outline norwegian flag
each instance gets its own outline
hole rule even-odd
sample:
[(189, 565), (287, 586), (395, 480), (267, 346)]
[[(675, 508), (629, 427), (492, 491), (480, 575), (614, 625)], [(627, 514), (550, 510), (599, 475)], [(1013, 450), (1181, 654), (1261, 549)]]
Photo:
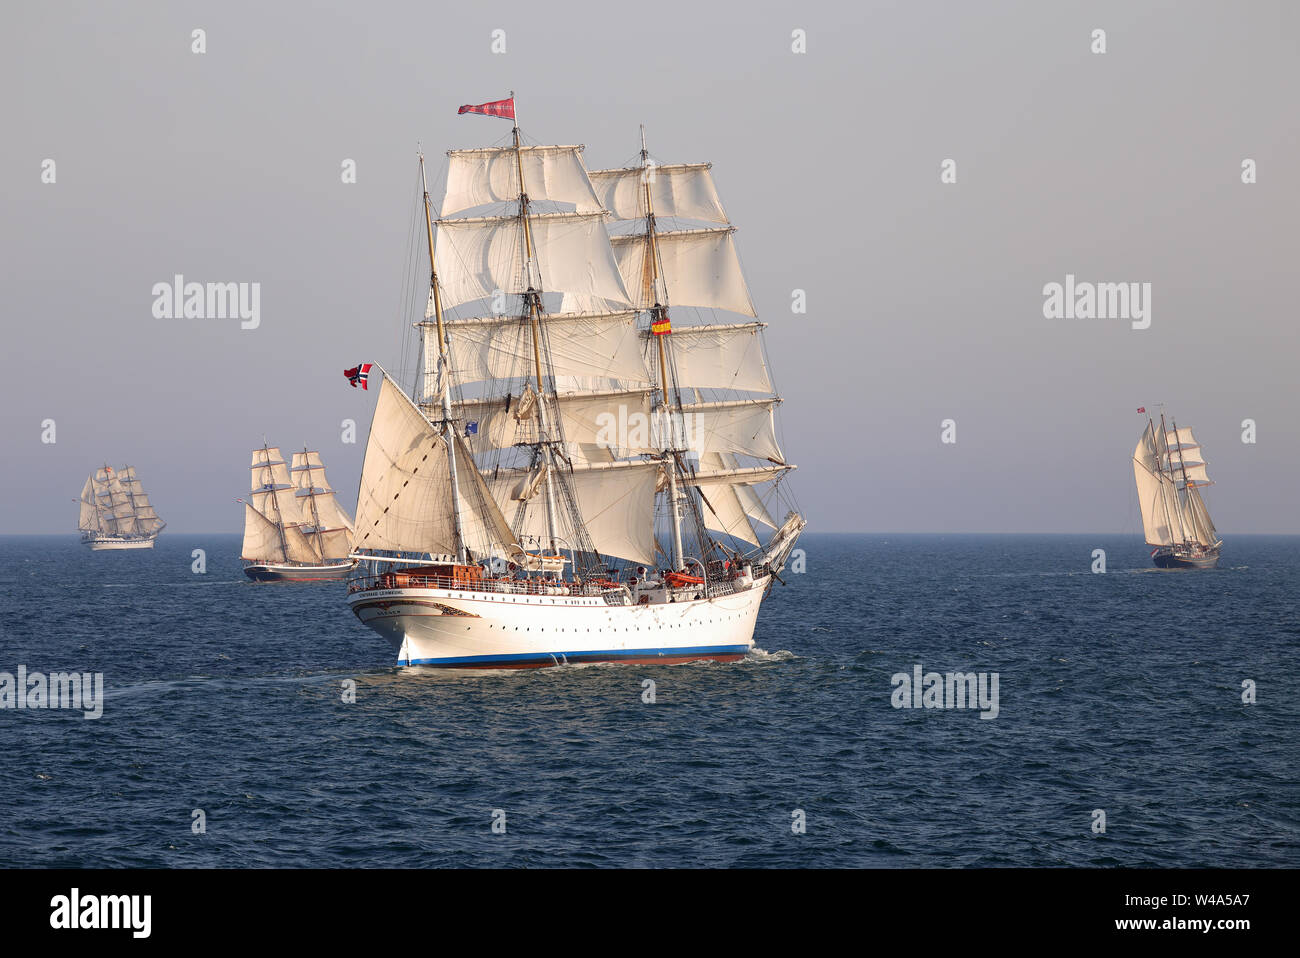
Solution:
[(1146, 411), (1145, 407), (1139, 407), (1137, 410), (1138, 413), (1145, 413)]
[(359, 385), (364, 389), (368, 389), (368, 377), (373, 365), (372, 363), (364, 363), (350, 369), (345, 369), (344, 374), (354, 389)]
[(515, 120), (515, 109), (513, 96), (506, 99), (475, 105), (461, 105), (458, 111), (458, 115), (469, 113), (475, 113)]

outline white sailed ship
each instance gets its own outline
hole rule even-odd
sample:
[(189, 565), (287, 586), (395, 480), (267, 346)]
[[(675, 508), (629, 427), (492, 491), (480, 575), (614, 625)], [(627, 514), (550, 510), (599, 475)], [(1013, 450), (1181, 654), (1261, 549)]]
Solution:
[(1134, 470), (1146, 541), (1155, 547), (1151, 554), (1156, 566), (1164, 568), (1213, 568), (1218, 564), (1221, 542), (1198, 488), (1210, 485), (1200, 445), (1189, 427), (1167, 426), (1162, 412), (1158, 426), (1151, 418), (1134, 451)]
[[(350, 584), (348, 601), (359, 620), (388, 638), (401, 663), (453, 668), (523, 668), (602, 661), (669, 663), (740, 659), (751, 649), (758, 609), (806, 523), (794, 510), (778, 523), (771, 512), (790, 469), (776, 440), (773, 416), (777, 404), (755, 314), (708, 164), (655, 165), (642, 147), (638, 164), (588, 174), (579, 146), (523, 146), (517, 125), (511, 146), (450, 152), (447, 188), (436, 228), (427, 186), (424, 190), (430, 284), (418, 388), (411, 398), (385, 373), (374, 413), (360, 487), (353, 555), (364, 560)], [(712, 309), (742, 315), (744, 321), (712, 317)]]
[(87, 479), (80, 497), (79, 528), (82, 543), (95, 551), (114, 550), (151, 549), (165, 524), (154, 510), (132, 466), (124, 466), (116, 472), (106, 464)]
[(254, 581), (311, 581), (346, 578), (356, 563), (348, 557), (353, 522), (338, 503), (327, 480), (319, 453), (305, 449), (292, 455), (292, 468), (283, 460), (279, 447), (264, 446), (253, 452), (251, 471), (252, 502), (245, 502), (245, 525), (242, 558), (248, 562), (244, 572)]

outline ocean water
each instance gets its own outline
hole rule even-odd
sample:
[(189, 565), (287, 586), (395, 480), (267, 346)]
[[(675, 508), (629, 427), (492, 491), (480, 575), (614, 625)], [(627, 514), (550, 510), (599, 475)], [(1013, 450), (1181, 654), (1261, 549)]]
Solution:
[[(106, 698), (101, 719), (61, 710), (0, 710), (0, 866), (902, 866), (1300, 866), (1300, 668), (1300, 537), (1228, 537), (1221, 569), (1209, 572), (1157, 571), (1139, 540), (1101, 536), (805, 536), (806, 570), (774, 589), (759, 618), (756, 652), (742, 663), (672, 666), (591, 666), (470, 674), (398, 668), (386, 643), (351, 617), (341, 584), (253, 585), (241, 576), (237, 537), (163, 534), (154, 553), (89, 553), (71, 537), (0, 538), (0, 670), (103, 672)], [(981, 720), (978, 710), (893, 708), (891, 676), (923, 670), (998, 673), (998, 717)], [(1107, 550), (1107, 574), (1090, 573), (1094, 548)], [(194, 548), (206, 550), (207, 573), (191, 572)], [(1244, 680), (1255, 682), (1257, 702), (1242, 703)], [(356, 680), (356, 702), (342, 701), (347, 679)], [(643, 702), (644, 680), (654, 680), (654, 704)], [(198, 808), (207, 831), (193, 831)]]

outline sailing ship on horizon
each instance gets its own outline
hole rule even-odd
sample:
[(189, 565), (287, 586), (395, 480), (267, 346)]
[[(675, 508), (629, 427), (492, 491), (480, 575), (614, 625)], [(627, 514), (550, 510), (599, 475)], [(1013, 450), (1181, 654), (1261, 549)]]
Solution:
[(356, 563), (348, 557), (353, 526), (351, 518), (339, 504), (327, 479), (319, 452), (307, 449), (293, 454), (291, 464), (284, 461), (279, 448), (266, 445), (252, 452), (251, 501), (237, 500), (245, 505), (245, 526), (241, 557), (246, 561), (245, 574), (255, 581), (314, 581), (345, 578)]
[[(353, 555), (362, 562), (350, 583), (348, 602), (359, 620), (388, 639), (402, 664), (459, 668), (526, 668), (585, 662), (735, 661), (752, 649), (757, 614), (806, 523), (794, 508), (779, 522), (771, 516), (790, 470), (775, 436), (776, 396), (733, 236), (707, 164), (655, 164), (642, 141), (639, 163), (588, 173), (579, 146), (524, 145), (512, 98), (460, 110), (516, 119), (509, 146), (450, 151), (445, 195), (436, 221), (420, 155), (429, 278), (418, 383), (410, 396), (378, 363), (382, 377), (360, 481)], [(745, 321), (681, 322), (688, 309), (740, 314)], [(470, 316), (448, 315), (464, 305)]]
[(106, 464), (88, 477), (80, 496), (79, 527), (82, 543), (93, 551), (151, 549), (165, 524), (158, 516), (142, 486), (134, 468), (128, 464), (116, 471)]
[(1163, 568), (1204, 569), (1217, 566), (1222, 544), (1199, 489), (1214, 483), (1208, 477), (1200, 445), (1190, 427), (1179, 427), (1172, 418), (1168, 424), (1162, 411), (1158, 426), (1151, 417), (1134, 451), (1133, 464), (1146, 542), (1155, 547), (1151, 553), (1155, 566)]

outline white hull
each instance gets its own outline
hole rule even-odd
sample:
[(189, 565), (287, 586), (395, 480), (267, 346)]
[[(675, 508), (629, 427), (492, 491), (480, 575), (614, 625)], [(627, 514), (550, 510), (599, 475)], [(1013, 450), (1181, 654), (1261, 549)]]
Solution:
[(131, 538), (107, 536), (102, 536), (91, 539), (83, 539), (83, 544), (89, 547), (92, 551), (153, 549), (156, 539), (156, 535), (145, 538)]
[(748, 590), (708, 599), (692, 599), (688, 593), (679, 601), (639, 605), (608, 605), (601, 597), (477, 592), (452, 588), (399, 588), (353, 592), (347, 600), (360, 621), (386, 637), (398, 655), (398, 663), (449, 668), (527, 668), (587, 662), (674, 663), (701, 659), (735, 661), (752, 649), (755, 623), (768, 579), (758, 579)]

